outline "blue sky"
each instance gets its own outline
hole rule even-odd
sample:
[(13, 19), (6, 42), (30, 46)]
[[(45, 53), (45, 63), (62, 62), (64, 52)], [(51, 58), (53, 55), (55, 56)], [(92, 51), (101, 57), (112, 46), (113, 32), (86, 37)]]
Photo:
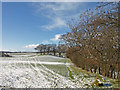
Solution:
[(35, 46), (42, 43), (42, 44), (53, 43), (53, 44), (58, 43), (59, 40), (58, 39), (60, 35), (70, 31), (69, 27), (66, 25), (67, 21), (72, 20), (70, 19), (75, 18), (79, 17), (80, 13), (84, 11), (89, 8), (96, 8), (94, 7), (98, 4), (97, 3), (93, 3), (87, 2), (83, 3), (81, 2), (77, 3), (67, 2), (62, 3), (58, 2), (41, 2), (37, 3), (33, 2), (29, 3), (31, 2), (3, 2), (2, 5), (2, 48), (3, 50), (20, 51), (33, 51)]

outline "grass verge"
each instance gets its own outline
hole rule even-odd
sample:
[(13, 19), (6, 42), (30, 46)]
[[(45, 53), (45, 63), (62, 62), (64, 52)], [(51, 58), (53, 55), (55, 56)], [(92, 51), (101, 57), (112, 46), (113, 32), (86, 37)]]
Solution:
[(44, 66), (51, 70), (52, 70), (57, 73), (63, 76), (65, 76), (67, 71), (67, 69), (65, 65), (49, 65), (43, 64)]

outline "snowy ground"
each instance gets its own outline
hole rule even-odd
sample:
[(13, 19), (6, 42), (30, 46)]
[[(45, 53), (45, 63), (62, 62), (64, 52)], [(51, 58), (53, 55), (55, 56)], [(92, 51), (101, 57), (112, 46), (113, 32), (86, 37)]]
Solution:
[(84, 74), (81, 73), (81, 76), (79, 76), (73, 75), (74, 79), (72, 79), (69, 77), (69, 73), (70, 73), (67, 68), (67, 67), (71, 68), (68, 66), (72, 64), (70, 63), (65, 63), (65, 59), (63, 58), (52, 56), (47, 56), (49, 55), (44, 56), (26, 55), (14, 55), (14, 57), (6, 58), (0, 58), (0, 87), (4, 87), (21, 88), (79, 88), (84, 87), (84, 88), (88, 86), (91, 87), (91, 83), (95, 81), (95, 79), (94, 77), (88, 78), (84, 78)]

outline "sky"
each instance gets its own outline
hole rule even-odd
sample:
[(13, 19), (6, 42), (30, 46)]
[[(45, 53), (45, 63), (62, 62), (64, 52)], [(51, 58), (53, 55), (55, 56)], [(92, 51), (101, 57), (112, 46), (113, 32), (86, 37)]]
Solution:
[(2, 50), (11, 51), (34, 51), (34, 49), (37, 45), (42, 44), (57, 44), (59, 41), (60, 34), (61, 35), (71, 31), (66, 23), (68, 23), (69, 20), (76, 18), (78, 18), (81, 13), (90, 8), (95, 8), (98, 3), (94, 2), (71, 2), (3, 2), (2, 5)]

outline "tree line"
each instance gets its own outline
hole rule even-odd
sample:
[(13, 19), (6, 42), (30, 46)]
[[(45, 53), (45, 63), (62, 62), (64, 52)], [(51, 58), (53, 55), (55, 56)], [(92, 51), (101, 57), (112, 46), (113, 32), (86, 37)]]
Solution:
[(120, 28), (118, 16), (120, 16), (119, 12), (118, 11), (119, 7), (119, 3), (114, 2), (106, 2), (108, 3), (103, 2), (105, 3), (101, 3), (94, 9), (89, 9), (81, 14), (79, 17), (79, 19), (73, 19), (68, 22), (69, 27), (71, 30), (72, 31), (65, 34), (63, 34), (60, 38), (62, 42), (64, 42), (67, 47), (66, 56), (70, 58), (73, 63), (77, 66), (85, 70), (100, 74), (108, 77), (115, 78), (119, 78), (119, 71), (120, 73), (119, 63), (118, 58), (119, 60), (119, 35), (118, 37), (119, 31), (119, 26)]
[(58, 56), (62, 56), (62, 53), (65, 53), (67, 49), (66, 46), (67, 45), (61, 44), (58, 45), (54, 44), (41, 44), (39, 45), (34, 49), (40, 51), (37, 53), (41, 53), (41, 55), (49, 54), (47, 55), (51, 54), (49, 55), (54, 55), (55, 56), (58, 52)]

